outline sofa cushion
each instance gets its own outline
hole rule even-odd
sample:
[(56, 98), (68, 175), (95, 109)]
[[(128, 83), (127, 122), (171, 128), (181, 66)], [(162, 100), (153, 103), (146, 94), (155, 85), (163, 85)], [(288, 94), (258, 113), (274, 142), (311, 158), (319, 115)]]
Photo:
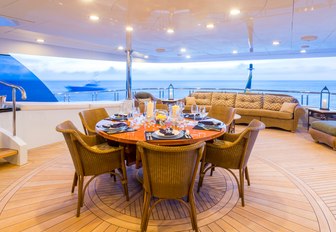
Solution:
[(335, 136), (336, 136), (336, 121), (315, 121), (311, 123), (311, 127), (316, 130), (321, 131), (328, 134)]
[(254, 109), (261, 109), (262, 107), (262, 99), (263, 95), (259, 94), (237, 94), (236, 99), (235, 108), (239, 108)]
[(292, 113), (294, 112), (295, 108), (298, 104), (299, 103), (294, 103), (284, 102), (281, 107), (280, 110), (281, 112), (285, 112)]
[(192, 97), (195, 97), (196, 101), (196, 104), (199, 105), (211, 105), (211, 102), (212, 92), (196, 92), (192, 94)]
[(242, 116), (248, 116), (261, 117), (265, 117), (281, 119), (291, 119), (293, 118), (293, 114), (292, 113), (276, 111), (260, 109), (252, 109), (236, 108), (236, 113)]
[(275, 95), (264, 95), (263, 108), (263, 109), (279, 111), (281, 108), (284, 102), (289, 102), (289, 103), (293, 102), (293, 97), (289, 96)]
[(236, 95), (238, 94), (234, 93), (213, 93), (212, 96), (211, 104), (214, 105), (221, 105), (229, 107), (234, 107), (235, 105)]
[(192, 105), (196, 104), (196, 100), (195, 97), (187, 97), (185, 98), (186, 100), (186, 105)]

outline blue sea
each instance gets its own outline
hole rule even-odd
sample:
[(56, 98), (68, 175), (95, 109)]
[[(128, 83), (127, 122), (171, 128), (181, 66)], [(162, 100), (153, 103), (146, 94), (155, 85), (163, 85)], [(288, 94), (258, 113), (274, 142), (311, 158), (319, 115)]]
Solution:
[[(264, 90), (274, 90), (294, 96), (304, 105), (319, 107), (320, 96), (318, 93), (326, 86), (332, 94), (331, 97), (331, 108), (336, 108), (336, 81), (324, 80), (307, 81), (297, 80), (290, 81), (274, 80), (256, 80), (252, 82), (252, 92), (269, 92)], [(162, 80), (158, 81), (152, 80), (136, 80), (132, 82), (132, 91), (137, 92), (142, 90), (144, 91), (153, 93), (156, 97), (167, 98), (167, 89), (170, 83), (175, 87), (174, 96), (175, 99), (183, 98), (189, 94), (190, 89), (197, 88), (219, 89), (234, 89), (233, 92), (241, 92), (245, 87), (247, 81), (237, 80), (184, 80), (176, 81)], [(46, 85), (55, 95), (59, 101), (69, 100), (72, 101), (109, 100), (113, 100), (117, 97), (120, 101), (125, 98), (126, 81), (102, 81), (98, 82), (99, 86), (106, 88), (109, 91), (96, 94), (90, 93), (67, 93), (69, 98), (65, 98), (63, 94), (67, 92), (66, 85), (82, 86), (88, 83), (87, 81), (72, 81), (43, 81)], [(286, 91), (294, 91), (305, 92), (303, 93), (286, 93)], [(159, 89), (162, 89), (161, 93), (161, 97)], [(115, 95), (115, 90), (119, 94)], [(316, 94), (310, 94), (314, 92)]]

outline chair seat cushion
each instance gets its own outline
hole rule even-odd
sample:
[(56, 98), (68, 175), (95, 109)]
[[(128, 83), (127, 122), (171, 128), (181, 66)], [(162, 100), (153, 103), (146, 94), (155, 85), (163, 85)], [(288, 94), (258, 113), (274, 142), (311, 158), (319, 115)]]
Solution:
[(91, 147), (92, 149), (101, 150), (109, 150), (115, 148), (109, 145), (107, 144), (109, 143), (100, 143), (102, 144), (95, 145)]
[(215, 140), (214, 140), (213, 144), (219, 146), (223, 147), (223, 146), (227, 147), (232, 145), (233, 143), (232, 142), (218, 139), (217, 139)]
[(336, 136), (336, 121), (313, 121), (311, 125), (312, 128), (323, 132), (331, 135)]

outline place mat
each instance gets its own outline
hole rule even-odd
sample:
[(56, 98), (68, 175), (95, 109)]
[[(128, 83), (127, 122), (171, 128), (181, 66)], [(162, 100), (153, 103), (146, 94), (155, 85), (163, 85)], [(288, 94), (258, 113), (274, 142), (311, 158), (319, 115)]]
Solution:
[(155, 132), (153, 131), (145, 131), (145, 137), (146, 141), (155, 140), (173, 140), (188, 139), (192, 139), (192, 136), (190, 134), (188, 135), (185, 134), (185, 130), (183, 130), (183, 136), (181, 137), (175, 138), (171, 138), (167, 137), (167, 138), (162, 137), (162, 138), (157, 137), (153, 137), (152, 134)]
[(200, 130), (218, 131), (221, 131), (223, 127), (223, 125), (208, 125), (202, 124), (198, 124), (194, 126), (193, 129)]
[(110, 115), (107, 119), (106, 117), (105, 120), (118, 121), (127, 121), (128, 117), (127, 119), (127, 115), (121, 114), (115, 114), (111, 116)]
[(99, 129), (100, 130), (108, 134), (114, 134), (121, 133), (132, 132), (136, 131), (136, 130), (130, 127), (126, 126), (121, 127), (117, 128), (107, 128), (102, 125), (103, 126), (97, 126)]

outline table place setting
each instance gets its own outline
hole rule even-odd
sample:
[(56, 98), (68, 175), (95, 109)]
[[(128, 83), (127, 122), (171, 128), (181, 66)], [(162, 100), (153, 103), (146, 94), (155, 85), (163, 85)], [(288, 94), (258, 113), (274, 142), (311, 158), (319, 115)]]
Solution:
[(192, 137), (189, 132), (189, 130), (175, 130), (171, 128), (168, 128), (164, 129), (160, 128), (159, 130), (153, 131), (145, 131), (145, 137), (146, 141), (151, 140), (167, 140), (186, 139), (192, 139)]
[(221, 131), (225, 124), (218, 120), (214, 119), (205, 119), (207, 120), (202, 120), (198, 121), (198, 122), (193, 128), (193, 129), (202, 130), (219, 131)]
[(130, 127), (125, 123), (123, 122), (119, 122), (121, 123), (110, 123), (99, 125), (97, 125), (98, 128), (108, 134), (115, 134), (117, 133), (132, 132), (136, 130)]
[(128, 118), (127, 114), (114, 114), (112, 115), (107, 118), (105, 118), (105, 120), (116, 121), (127, 121), (128, 119)]

